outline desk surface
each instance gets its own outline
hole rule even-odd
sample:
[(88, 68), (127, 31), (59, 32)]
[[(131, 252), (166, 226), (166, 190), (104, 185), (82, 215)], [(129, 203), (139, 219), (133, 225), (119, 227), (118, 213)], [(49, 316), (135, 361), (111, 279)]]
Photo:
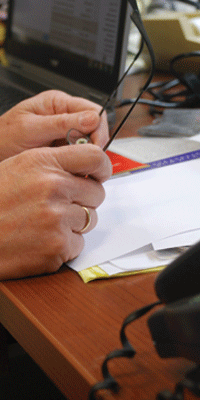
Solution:
[[(66, 267), (54, 275), (0, 283), (0, 321), (56, 384), (67, 397), (72, 400), (86, 400), (89, 389), (95, 382), (102, 379), (100, 368), (106, 354), (117, 348), (121, 348), (119, 337), (119, 332), (123, 319), (132, 311), (156, 300), (153, 287), (156, 274), (148, 274), (116, 279), (83, 283), (77, 274)], [(182, 360), (162, 360), (157, 355), (152, 342), (146, 322), (146, 316), (127, 327), (127, 335), (137, 352), (133, 360), (118, 359), (110, 362), (111, 371), (122, 387), (119, 394), (114, 396), (107, 392), (103, 394), (103, 399), (125, 399), (155, 400), (156, 393), (166, 388), (173, 390), (174, 386), (183, 376), (186, 371), (192, 364)]]
[[(87, 400), (89, 390), (97, 381), (102, 380), (101, 365), (106, 355), (113, 350), (121, 347), (119, 339), (119, 331), (124, 318), (134, 310), (155, 301), (154, 285), (155, 273), (99, 281), (95, 281), (85, 284), (78, 275), (67, 267), (62, 267), (58, 273), (52, 275), (5, 282), (0, 282), (0, 322), (40, 366), (66, 396), (70, 400)], [(110, 369), (112, 374), (118, 381), (121, 387), (120, 391), (116, 396), (108, 391), (101, 392), (101, 398), (107, 400), (111, 399), (128, 400), (132, 399), (149, 400), (155, 400), (158, 392), (165, 389), (174, 390), (175, 385), (194, 364), (182, 359), (172, 359), (166, 360), (160, 359), (154, 348), (146, 322), (149, 314), (127, 327), (127, 335), (137, 352), (134, 360), (118, 359), (110, 362)], [(138, 126), (149, 123), (150, 119), (145, 106), (139, 106), (137, 113), (132, 115), (126, 126), (125, 131), (130, 129), (132, 120), (132, 131), (136, 132)], [(186, 399), (192, 398), (190, 394)]]

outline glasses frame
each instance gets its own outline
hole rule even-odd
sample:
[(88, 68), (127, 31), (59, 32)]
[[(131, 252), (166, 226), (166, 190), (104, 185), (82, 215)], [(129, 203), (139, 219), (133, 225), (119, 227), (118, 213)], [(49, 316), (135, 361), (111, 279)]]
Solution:
[(107, 108), (110, 102), (115, 95), (117, 89), (127, 75), (129, 71), (142, 52), (145, 43), (149, 52), (150, 57), (151, 61), (151, 69), (150, 74), (146, 82), (142, 88), (128, 111), (113, 133), (108, 141), (102, 150), (106, 151), (119, 132), (131, 113), (138, 102), (143, 93), (145, 92), (149, 85), (154, 75), (155, 71), (155, 57), (154, 52), (152, 46), (145, 29), (135, 0), (129, 0), (130, 4), (133, 9), (132, 13), (130, 17), (132, 21), (135, 25), (140, 33), (142, 38), (140, 47), (138, 52), (135, 56), (132, 62), (119, 81), (117, 85), (111, 94), (106, 101), (102, 109), (99, 114), (101, 116), (102, 114)]

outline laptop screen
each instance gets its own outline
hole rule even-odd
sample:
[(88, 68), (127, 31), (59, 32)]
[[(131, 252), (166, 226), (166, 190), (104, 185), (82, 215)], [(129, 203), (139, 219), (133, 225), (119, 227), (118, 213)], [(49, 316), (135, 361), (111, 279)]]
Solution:
[(129, 26), (129, 19), (126, 0), (14, 0), (10, 0), (8, 31), (6, 46), (7, 53), (30, 64), (43, 68), (60, 76), (90, 87), (107, 95), (111, 93), (124, 70), (126, 57)]

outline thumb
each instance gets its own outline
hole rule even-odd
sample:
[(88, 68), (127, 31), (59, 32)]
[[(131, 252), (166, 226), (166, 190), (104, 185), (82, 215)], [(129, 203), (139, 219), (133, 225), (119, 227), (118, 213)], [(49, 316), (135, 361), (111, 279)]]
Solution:
[(86, 176), (88, 175), (98, 181), (103, 182), (109, 179), (112, 173), (112, 166), (109, 158), (107, 155), (100, 147), (93, 144), (81, 144), (83, 145), (64, 146), (55, 148), (51, 148), (51, 152), (62, 169), (73, 174), (77, 175)]

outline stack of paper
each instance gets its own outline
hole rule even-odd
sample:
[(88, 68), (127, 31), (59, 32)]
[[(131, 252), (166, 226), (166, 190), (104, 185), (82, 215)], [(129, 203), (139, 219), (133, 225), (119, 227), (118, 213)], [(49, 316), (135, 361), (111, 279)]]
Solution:
[(105, 183), (106, 198), (103, 204), (98, 208), (98, 224), (94, 230), (85, 235), (85, 247), (83, 251), (75, 260), (71, 261), (68, 265), (79, 273), (85, 281), (99, 278), (112, 276), (116, 274), (127, 274), (148, 269), (157, 268), (168, 264), (186, 248), (200, 239), (200, 158), (189, 161), (155, 169), (142, 171), (123, 177), (112, 179)]

